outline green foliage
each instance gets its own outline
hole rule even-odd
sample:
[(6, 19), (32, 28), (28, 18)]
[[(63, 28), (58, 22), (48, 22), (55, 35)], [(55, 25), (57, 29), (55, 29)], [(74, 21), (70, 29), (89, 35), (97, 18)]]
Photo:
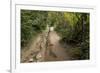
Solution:
[(46, 26), (46, 24), (45, 26), (46, 22), (47, 12), (42, 11), (38, 11), (26, 10), (21, 10), (21, 45), (22, 47), (26, 45), (30, 40), (31, 38), (36, 36), (36, 35), (44, 30), (45, 30)]
[(62, 22), (56, 26), (56, 29), (55, 29), (59, 34), (62, 38), (62, 40), (61, 41), (67, 44), (70, 43), (68, 44), (72, 44), (77, 45), (82, 52), (81, 51), (80, 56), (81, 54), (80, 59), (89, 59), (89, 13), (79, 13), (75, 12), (77, 13), (73, 12), (67, 12), (63, 13), (63, 15)]

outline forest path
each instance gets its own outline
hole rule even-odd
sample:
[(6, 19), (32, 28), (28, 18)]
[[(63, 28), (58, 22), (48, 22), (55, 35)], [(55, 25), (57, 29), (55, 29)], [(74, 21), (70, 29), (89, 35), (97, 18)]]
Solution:
[(61, 38), (60, 37), (55, 31), (51, 31), (49, 35), (50, 46), (48, 46), (49, 48), (48, 47), (49, 52), (49, 56), (47, 56), (47, 60), (55, 61), (68, 60), (69, 60), (69, 56), (67, 52), (66, 48), (63, 47), (60, 42), (59, 42)]
[[(70, 57), (67, 52), (66, 48), (65, 48), (60, 44), (59, 40), (61, 39), (59, 35), (54, 31), (50, 31), (49, 36), (49, 44), (47, 49), (44, 48), (46, 43), (46, 38), (45, 40), (46, 36), (44, 36), (48, 33), (43, 33), (38, 35), (35, 39), (32, 39), (32, 41), (30, 45), (30, 47), (27, 47), (21, 50), (21, 62), (24, 62), (22, 63), (26, 62), (30, 62), (45, 61), (60, 61), (69, 60), (70, 58)], [(42, 37), (42, 41), (41, 39)], [(68, 47), (67, 49), (69, 49)], [(46, 55), (45, 53), (46, 51)]]

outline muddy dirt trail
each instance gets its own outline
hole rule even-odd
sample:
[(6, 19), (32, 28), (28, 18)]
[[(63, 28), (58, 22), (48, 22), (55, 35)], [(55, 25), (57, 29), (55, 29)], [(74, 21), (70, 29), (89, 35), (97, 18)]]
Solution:
[(69, 59), (69, 55), (67, 53), (66, 48), (65, 48), (61, 45), (59, 41), (60, 41), (61, 38), (60, 37), (55, 31), (51, 31), (49, 35), (50, 44), (52, 45), (48, 46), (49, 48), (48, 47), (49, 52), (49, 56), (47, 56), (47, 60), (50, 61), (48, 60), (55, 61), (68, 60)]
[[(58, 34), (54, 31), (51, 31), (49, 34), (49, 43), (48, 48), (45, 48), (46, 41), (45, 37), (46, 39), (46, 33), (39, 34), (35, 39), (33, 39), (30, 45), (30, 47), (25, 47), (25, 48), (21, 50), (21, 62), (25, 63), (28, 62), (34, 62), (41, 61), (39, 62), (46, 61), (58, 61), (69, 60), (70, 57), (69, 56), (67, 52), (66, 53), (66, 48), (63, 47), (59, 42), (60, 38), (61, 39)], [(46, 55), (45, 53), (46, 51)]]

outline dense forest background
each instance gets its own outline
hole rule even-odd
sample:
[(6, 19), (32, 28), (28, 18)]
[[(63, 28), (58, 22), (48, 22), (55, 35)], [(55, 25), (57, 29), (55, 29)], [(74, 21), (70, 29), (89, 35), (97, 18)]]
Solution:
[(28, 45), (28, 44), (31, 40), (32, 38), (36, 39), (34, 38), (40, 33), (44, 32), (46, 30), (47, 26), (52, 27), (54, 27), (54, 30), (58, 33), (61, 38), (60, 43), (64, 45), (66, 48), (66, 44), (69, 44), (74, 47), (75, 45), (75, 48), (70, 49), (69, 52), (74, 54), (71, 55), (71, 56), (76, 59), (82, 60), (85, 59), (89, 59), (89, 27), (90, 21), (89, 23), (90, 17), (89, 13), (72, 12), (63, 12), (47, 11), (43, 11), (27, 10), (21, 10), (21, 49), (24, 49), (22, 48)]

